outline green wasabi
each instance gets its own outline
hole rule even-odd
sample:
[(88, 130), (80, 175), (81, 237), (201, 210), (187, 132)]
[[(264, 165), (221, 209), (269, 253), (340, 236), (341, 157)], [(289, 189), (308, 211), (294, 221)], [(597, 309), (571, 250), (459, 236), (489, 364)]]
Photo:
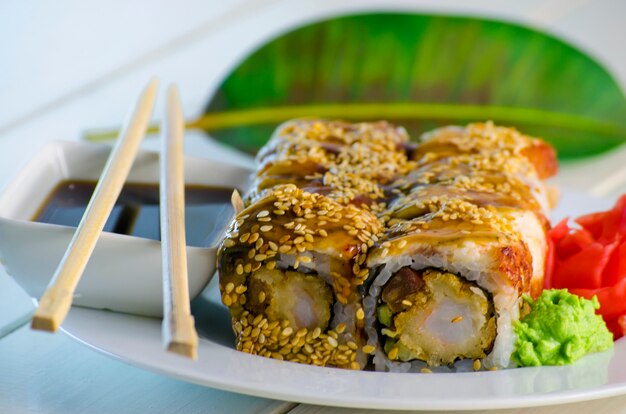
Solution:
[(591, 301), (569, 293), (565, 288), (561, 290), (544, 290), (536, 301), (529, 297), (523, 297), (525, 301), (531, 309), (529, 313), (519, 321), (514, 324), (514, 332), (518, 336), (512, 358), (519, 366), (563, 365), (569, 364), (589, 353), (603, 351), (613, 347), (613, 336), (608, 330), (601, 316), (594, 313), (600, 307), (599, 303), (595, 295)]

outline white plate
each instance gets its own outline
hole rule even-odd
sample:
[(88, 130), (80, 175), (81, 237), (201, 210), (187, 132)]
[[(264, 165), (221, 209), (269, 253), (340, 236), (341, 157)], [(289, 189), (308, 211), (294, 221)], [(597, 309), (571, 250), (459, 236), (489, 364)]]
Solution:
[[(191, 382), (226, 390), (270, 398), (324, 405), (370, 408), (404, 409), (457, 410), (503, 408), (544, 405), (587, 400), (626, 393), (626, 339), (616, 342), (614, 350), (588, 356), (569, 366), (557, 367), (524, 368), (486, 372), (426, 374), (399, 374), (353, 371), (309, 366), (263, 358), (238, 352), (233, 349), (234, 338), (230, 328), (228, 311), (219, 303), (215, 278), (204, 293), (193, 302), (193, 309), (201, 337), (197, 362), (164, 352), (161, 345), (161, 320), (90, 309), (73, 308), (62, 329), (70, 336), (96, 350), (136, 366)], [(555, 213), (555, 218), (605, 209), (612, 203), (565, 191), (560, 208)]]

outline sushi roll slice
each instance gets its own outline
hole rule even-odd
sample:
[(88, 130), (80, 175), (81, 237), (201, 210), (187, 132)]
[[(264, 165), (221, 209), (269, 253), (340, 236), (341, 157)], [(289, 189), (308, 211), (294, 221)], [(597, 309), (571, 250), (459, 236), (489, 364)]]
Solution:
[[(419, 162), (416, 169), (392, 185), (393, 198), (380, 216), (386, 227), (382, 237), (369, 254), (367, 264), (375, 275), (364, 300), (369, 348), (375, 351), (374, 362), (377, 370), (416, 371), (426, 366), (449, 366), (459, 360), (481, 360), (482, 367), (508, 367), (513, 344), (512, 323), (519, 319), (522, 294), (539, 294), (543, 280), (544, 260), (547, 247), (545, 233), (548, 223), (545, 216), (551, 205), (549, 191), (541, 180), (555, 168), (554, 152), (538, 140), (524, 136), (512, 130), (481, 123), (462, 128), (450, 128), (429, 134), (425, 142), (417, 147), (412, 156)], [(542, 162), (535, 152), (543, 154), (546, 159)]]
[(238, 214), (227, 233), (218, 251), (218, 267), (222, 301), (229, 308), (236, 337), (236, 349), (247, 353), (315, 365), (359, 369), (365, 368), (367, 356), (360, 350), (364, 344), (362, 299), (369, 272), (365, 265), (368, 250), (376, 241), (383, 228), (376, 216), (351, 204), (343, 205), (323, 195), (303, 191), (291, 183), (273, 188)]

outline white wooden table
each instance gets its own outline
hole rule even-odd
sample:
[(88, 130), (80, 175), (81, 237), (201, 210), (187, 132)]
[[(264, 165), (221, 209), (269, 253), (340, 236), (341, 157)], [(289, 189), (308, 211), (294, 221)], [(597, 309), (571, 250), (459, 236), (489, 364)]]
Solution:
[[(116, 0), (89, 2), (66, 0), (48, 3), (29, 1), (0, 3), (0, 192), (29, 158), (45, 143), (54, 139), (78, 139), (86, 127), (117, 125), (140, 87), (150, 75), (157, 74), (165, 81), (178, 81), (188, 117), (197, 114), (221, 77), (258, 42), (300, 22), (332, 12), (371, 9), (383, 4), (392, 9), (452, 11), (490, 16), (529, 23), (565, 37), (598, 58), (626, 85), (626, 25), (626, 2), (619, 0), (538, 0), (420, 1), (254, 0), (162, 2)], [(32, 300), (0, 269), (0, 413), (168, 413), (172, 412), (249, 413), (355, 413), (364, 411), (304, 405), (245, 396), (193, 385), (135, 368), (96, 353), (64, 336), (33, 332), (25, 325), (33, 309)], [(559, 183), (600, 196), (613, 197), (626, 191), (626, 147), (597, 160), (578, 165), (563, 165)], [(538, 413), (592, 412), (597, 413), (626, 413), (626, 396), (578, 404), (548, 407), (532, 410)], [(220, 152), (219, 157), (233, 156), (231, 150), (210, 148), (204, 138), (191, 134), (185, 143), (187, 153)], [(527, 410), (491, 411), (495, 412), (520, 413)], [(144, 146), (156, 148), (156, 143), (148, 141)]]

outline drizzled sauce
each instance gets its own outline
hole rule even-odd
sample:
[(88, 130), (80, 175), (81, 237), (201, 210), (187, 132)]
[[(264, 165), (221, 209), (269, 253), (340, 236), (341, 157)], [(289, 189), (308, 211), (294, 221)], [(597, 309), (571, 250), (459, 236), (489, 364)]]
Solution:
[[(233, 189), (196, 185), (186, 185), (185, 192), (186, 241), (189, 246), (206, 247), (214, 245), (233, 216), (233, 210), (229, 200)], [(126, 183), (104, 227), (104, 231), (135, 236), (149, 239), (160, 240), (159, 184), (150, 184)], [(51, 192), (33, 217), (32, 221), (77, 227), (95, 188), (96, 181), (67, 180), (60, 183)]]

